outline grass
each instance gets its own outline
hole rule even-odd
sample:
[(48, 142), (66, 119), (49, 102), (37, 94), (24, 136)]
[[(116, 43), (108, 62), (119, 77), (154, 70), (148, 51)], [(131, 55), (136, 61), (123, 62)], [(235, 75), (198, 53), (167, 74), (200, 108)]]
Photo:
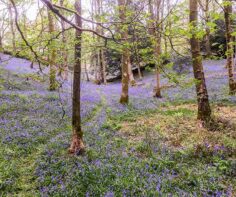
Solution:
[[(165, 106), (157, 110), (149, 110), (140, 113), (129, 111), (128, 113), (112, 118), (112, 121), (110, 122), (111, 128), (118, 129), (120, 137), (127, 141), (127, 146), (135, 150), (133, 154), (140, 158), (147, 159), (153, 158), (154, 160), (163, 154), (163, 149), (175, 158), (174, 160), (165, 157), (167, 163), (171, 161), (172, 168), (179, 172), (177, 177), (172, 181), (182, 189), (191, 189), (204, 186), (204, 184), (210, 184), (212, 187), (220, 189), (227, 188), (232, 184), (234, 192), (236, 191), (236, 181), (232, 178), (235, 176), (236, 152), (236, 130), (235, 117), (236, 107), (229, 105), (214, 105), (214, 119), (208, 128), (199, 127), (199, 123), (196, 119), (197, 106), (194, 104), (178, 104), (180, 105)], [(219, 179), (213, 185), (206, 179)], [(190, 178), (190, 183), (187, 183)]]
[(210, 124), (208, 129), (199, 127), (196, 118), (196, 105), (191, 101), (165, 102), (157, 108), (142, 110), (135, 109), (131, 104), (123, 111), (114, 115), (111, 108), (107, 103), (106, 97), (100, 92), (101, 102), (91, 103), (83, 101), (82, 106), (89, 112), (84, 115), (82, 127), (84, 131), (87, 151), (84, 157), (77, 157), (69, 156), (67, 152), (71, 136), (71, 107), (69, 101), (62, 100), (66, 113), (63, 120), (60, 99), (57, 94), (45, 91), (38, 94), (33, 90), (37, 89), (44, 90), (45, 86), (40, 87), (31, 80), (25, 86), (23, 77), (15, 75), (5, 79), (3, 74), (3, 91), (0, 95), (0, 134), (0, 196), (112, 196), (167, 196), (171, 195), (176, 196), (235, 196), (236, 183), (233, 178), (236, 174), (235, 149), (236, 147), (235, 132), (236, 107), (228, 102), (213, 105), (215, 121)]
[(236, 127), (235, 123), (236, 119), (235, 115), (236, 113), (236, 106), (213, 106), (217, 110), (214, 114), (215, 121), (209, 124), (211, 128), (205, 128), (199, 127), (199, 123), (196, 119), (197, 113), (196, 115), (197, 107), (195, 104), (182, 104), (182, 105), (163, 107), (161, 109), (153, 111), (148, 111), (142, 114), (133, 113), (133, 114), (129, 112), (129, 119), (126, 116), (114, 118), (117, 125), (117, 120), (121, 128), (120, 131), (125, 137), (129, 139), (129, 135), (131, 141), (143, 141), (146, 135), (151, 135), (150, 137), (153, 139), (158, 139), (167, 145), (171, 147), (181, 148), (184, 147), (191, 147), (197, 144), (204, 144), (205, 142), (210, 143), (214, 145), (227, 145), (235, 149), (236, 147)]

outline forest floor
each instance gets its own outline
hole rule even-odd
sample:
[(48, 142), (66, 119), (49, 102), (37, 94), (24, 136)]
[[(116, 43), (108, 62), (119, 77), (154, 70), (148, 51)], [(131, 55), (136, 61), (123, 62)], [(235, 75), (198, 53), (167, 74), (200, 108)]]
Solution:
[[(51, 92), (47, 90), (47, 76), (36, 75), (37, 69), (30, 69), (28, 61), (16, 58), (12, 58), (0, 64), (0, 196), (104, 196), (108, 197), (117, 196), (236, 196), (236, 190), (236, 123), (236, 96), (228, 96), (227, 79), (224, 60), (213, 61), (209, 60), (204, 62), (204, 67), (207, 78), (207, 84), (214, 115), (214, 119), (207, 128), (201, 128), (196, 119), (197, 106), (194, 86), (191, 84), (163, 89), (163, 99), (152, 98), (152, 90), (155, 79), (151, 76), (144, 78), (142, 85), (130, 88), (130, 103), (127, 107), (118, 103), (121, 87), (121, 83), (112, 83), (108, 85), (97, 85), (87, 82), (82, 83), (82, 123), (87, 150), (85, 156), (81, 157), (69, 156), (67, 152), (71, 137), (71, 104), (70, 83), (64, 84), (60, 91)], [(167, 79), (162, 78), (162, 83), (167, 86)], [(186, 80), (191, 80), (191, 73)], [(1, 58), (7, 60), (7, 56)]]

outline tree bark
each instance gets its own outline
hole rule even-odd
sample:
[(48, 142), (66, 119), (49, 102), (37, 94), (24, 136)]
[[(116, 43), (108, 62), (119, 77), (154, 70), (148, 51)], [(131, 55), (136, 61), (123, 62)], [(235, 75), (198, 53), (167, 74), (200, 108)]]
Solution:
[[(98, 84), (104, 83), (105, 84), (107, 83), (106, 78), (106, 63), (104, 54), (104, 50), (103, 48), (99, 48), (96, 55), (97, 59), (98, 71)], [(101, 16), (103, 12), (102, 5), (102, 0), (96, 0), (95, 3), (96, 19), (96, 20), (98, 23), (101, 22)], [(104, 33), (102, 27), (99, 25), (96, 26), (96, 30), (99, 34), (103, 35)], [(96, 41), (100, 44), (101, 43), (101, 39), (99, 36)]]
[[(61, 65), (62, 72), (62, 76), (64, 80), (68, 80), (68, 57), (66, 48), (67, 42), (65, 31), (65, 24), (64, 20), (61, 20), (62, 37), (62, 41), (63, 45), (62, 53), (63, 61)], [(64, 0), (60, 0), (60, 6), (63, 6), (64, 2)]]
[[(129, 81), (131, 86), (135, 86), (136, 84), (136, 83), (133, 72), (132, 67), (132, 65), (130, 56), (129, 54), (128, 67), (129, 77)], [(132, 12), (132, 0), (127, 0), (126, 3), (126, 10), (128, 7), (128, 11), (131, 12)], [(127, 13), (127, 10), (126, 11)]]
[[(73, 88), (72, 109), (72, 127), (73, 133), (71, 145), (69, 151), (72, 154), (80, 154), (84, 153), (85, 149), (85, 147), (83, 141), (83, 134), (81, 126), (80, 102), (80, 95), (81, 87), (80, 89), (81, 77), (81, 51), (82, 31), (77, 29), (76, 30), (76, 34), (75, 55), (74, 73), (73, 84)], [(75, 9), (81, 16), (81, 0), (76, 0), (75, 5)], [(75, 16), (76, 24), (77, 26), (82, 28), (82, 22), (81, 18), (77, 15)]]
[[(103, 72), (102, 55), (102, 50), (100, 47), (98, 51), (97, 52), (97, 56), (96, 54), (97, 58), (98, 72), (98, 80), (99, 80), (98, 84), (101, 84), (104, 80)], [(100, 0), (96, 0), (95, 8), (96, 12), (96, 21), (98, 22), (102, 22), (100, 21), (101, 13), (101, 2)], [(102, 33), (102, 30), (100, 26), (98, 24), (96, 27), (96, 31), (100, 34)], [(101, 40), (99, 36), (96, 41), (100, 44)]]
[(154, 89), (154, 97), (160, 98), (162, 97), (161, 94), (160, 75), (160, 70), (161, 62), (160, 58), (161, 54), (161, 32), (160, 34), (161, 29), (159, 26), (159, 31), (156, 29), (160, 22), (160, 8), (161, 0), (157, 0), (157, 15), (155, 20), (153, 5), (153, 1), (151, 0), (149, 0), (149, 9), (150, 17), (151, 21), (150, 28), (149, 32), (152, 37), (153, 41), (154, 39), (153, 46), (154, 60), (156, 64), (156, 86)]
[(8, 6), (9, 18), (10, 22), (10, 26), (12, 37), (12, 46), (13, 48), (12, 47), (13, 51), (14, 55), (16, 52), (16, 38), (14, 24), (13, 13), (10, 3)]
[(2, 37), (0, 35), (0, 52), (4, 51), (3, 50), (3, 46)]
[[(128, 104), (129, 98), (128, 91), (129, 93), (129, 57), (130, 59), (129, 50), (126, 48), (123, 49), (121, 65), (122, 67), (122, 91), (120, 99), (120, 103), (124, 104)], [(118, 0), (119, 12), (119, 16), (121, 23), (122, 21), (123, 26), (126, 20), (126, 16), (125, 11), (126, 13), (126, 7), (125, 0)], [(126, 29), (125, 31), (124, 28), (121, 28), (121, 36), (123, 40), (127, 41), (128, 37), (128, 33)]]
[[(227, 53), (226, 51), (227, 58), (227, 62), (226, 66), (228, 70), (229, 84), (229, 94), (231, 94), (231, 95), (236, 93), (236, 83), (234, 79), (234, 48), (233, 44), (234, 40), (232, 34), (231, 36), (232, 30), (232, 18), (231, 20), (232, 14), (232, 1), (224, 0), (225, 4), (226, 3), (228, 4), (224, 6), (224, 14), (226, 27), (226, 31), (227, 49)], [(230, 4), (227, 3), (230, 2)]]
[[(56, 53), (55, 46), (53, 46), (53, 40), (50, 42), (52, 42), (48, 48), (49, 52), (49, 61), (50, 71), (49, 75), (50, 81), (49, 89), (50, 91), (54, 91), (56, 88), (56, 70), (55, 65), (56, 57)], [(55, 30), (53, 16), (50, 10), (48, 8), (48, 19), (49, 25), (48, 23), (49, 32), (51, 35), (52, 37), (55, 32)]]
[(206, 49), (206, 57), (210, 58), (212, 54), (211, 49), (210, 34), (210, 30), (207, 26), (206, 29), (206, 47), (205, 45)]
[(7, 16), (8, 18), (7, 13), (8, 12), (2, 12), (0, 16), (1, 17), (1, 21), (0, 22), (1, 22), (0, 27), (0, 52), (4, 51), (3, 41), (6, 31), (8, 27), (7, 22), (8, 24)]
[[(165, 53), (168, 53), (168, 47), (170, 48), (169, 51), (170, 49), (170, 54), (173, 54), (173, 49), (170, 44), (170, 46), (168, 46), (168, 41), (169, 39), (169, 43), (173, 43), (172, 38), (172, 25), (173, 21), (171, 20), (173, 20), (171, 14), (171, 2), (170, 0), (166, 0), (168, 2), (166, 3), (167, 9), (167, 13), (170, 14), (170, 17), (168, 17), (167, 22), (167, 28), (169, 29), (170, 35), (168, 35), (168, 39), (165, 40)], [(164, 1), (166, 1), (164, 0), (162, 0)], [(165, 37), (166, 39), (166, 36)]]
[(86, 80), (89, 82), (90, 81), (87, 67), (87, 63), (85, 59), (84, 66), (85, 70)]
[[(142, 80), (143, 76), (141, 69), (140, 60), (141, 62), (139, 55), (138, 47), (137, 44), (134, 44), (134, 53), (137, 66), (139, 79)], [(134, 34), (134, 42), (137, 43), (138, 41), (138, 39), (136, 34)]]
[(129, 55), (128, 65), (129, 77), (129, 81), (131, 86), (135, 86), (136, 85), (136, 81), (135, 81), (132, 69), (132, 65), (131, 62), (130, 57)]
[(142, 80), (143, 76), (141, 69), (140, 63), (139, 60), (140, 62), (139, 57), (137, 57), (137, 66), (139, 79)]
[(205, 37), (206, 41), (205, 45), (206, 49), (206, 55), (208, 58), (211, 57), (212, 53), (211, 54), (211, 49), (210, 34), (210, 28), (208, 26), (208, 22), (210, 22), (209, 10), (209, 6), (210, 2), (209, 0), (206, 0), (205, 10), (205, 14), (206, 28), (206, 35)]
[(101, 61), (102, 65), (103, 79), (103, 83), (106, 84), (107, 84), (106, 73), (106, 62), (105, 58), (104, 51), (102, 48), (101, 53)]
[[(162, 5), (161, 14), (161, 18), (160, 20), (164, 19), (164, 13), (166, 13), (164, 12), (167, 11), (167, 14), (168, 14), (170, 7), (168, 0), (162, 0), (161, 5)], [(165, 33), (168, 27), (169, 19), (166, 19), (166, 23), (165, 25), (164, 20), (161, 24), (161, 31)], [(164, 34), (163, 36), (164, 44), (164, 52), (166, 55), (168, 50), (167, 49), (168, 45), (167, 38)], [(165, 7), (165, 1), (167, 5), (167, 10), (164, 9), (166, 8)]]
[(202, 61), (202, 57), (200, 53), (200, 43), (198, 38), (197, 37), (196, 33), (196, 29), (198, 25), (198, 0), (189, 0), (190, 16), (190, 23), (195, 31), (192, 32), (192, 36), (190, 40), (192, 56), (194, 76), (196, 80), (196, 89), (198, 105), (198, 119), (204, 122), (208, 122), (211, 118), (211, 110), (209, 102), (208, 95), (203, 68)]
[[(161, 94), (160, 76), (161, 57), (160, 57), (161, 55), (161, 27), (157, 27), (158, 28), (157, 35), (157, 43), (155, 52), (156, 54), (157, 61), (158, 63), (157, 62), (156, 73), (156, 88), (155, 97), (160, 98), (162, 97)], [(156, 22), (158, 26), (161, 26), (159, 25), (160, 21), (160, 12), (161, 0), (157, 0), (157, 20)]]
[[(97, 66), (98, 68), (97, 60), (98, 56), (97, 58), (97, 53), (95, 49), (93, 52), (92, 50), (90, 64), (93, 66), (94, 70), (95, 83), (98, 84), (99, 82), (98, 75), (98, 71)], [(95, 20), (94, 13), (96, 16), (97, 8), (97, 4), (96, 2), (98, 1), (94, 0), (91, 0), (90, 5), (91, 3), (91, 17), (93, 22)], [(96, 24), (92, 23), (92, 30), (95, 31), (95, 25)], [(93, 34), (92, 36), (95, 43), (95, 35)]]
[[(22, 22), (23, 22), (22, 26), (22, 30), (26, 38), (27, 38), (28, 31), (27, 28), (27, 20), (26, 11), (25, 9), (22, 13), (22, 19), (23, 17)], [(20, 45), (20, 49), (18, 50), (24, 51), (24, 47), (21, 43)]]

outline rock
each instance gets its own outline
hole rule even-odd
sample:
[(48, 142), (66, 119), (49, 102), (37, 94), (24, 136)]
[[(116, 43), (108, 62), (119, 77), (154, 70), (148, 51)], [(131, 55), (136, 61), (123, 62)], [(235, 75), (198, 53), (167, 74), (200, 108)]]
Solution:
[(186, 74), (190, 72), (192, 67), (192, 61), (191, 57), (187, 56), (186, 57), (182, 57), (172, 58), (172, 60), (171, 60), (173, 63), (173, 70), (178, 74)]

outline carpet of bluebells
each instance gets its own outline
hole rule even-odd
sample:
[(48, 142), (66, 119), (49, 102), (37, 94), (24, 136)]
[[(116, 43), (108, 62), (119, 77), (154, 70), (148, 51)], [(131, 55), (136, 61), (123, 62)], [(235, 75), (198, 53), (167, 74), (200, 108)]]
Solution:
[[(107, 197), (122, 196), (235, 196), (235, 181), (232, 176), (236, 176), (236, 164), (225, 156), (224, 146), (220, 147), (214, 147), (214, 152), (210, 159), (206, 156), (192, 157), (194, 150), (182, 150), (174, 151), (160, 143), (152, 145), (152, 153), (144, 157), (137, 154), (140, 147), (130, 146), (126, 140), (119, 135), (119, 126), (112, 118), (126, 120), (130, 119), (140, 112), (158, 109), (160, 105), (182, 102), (196, 102), (195, 90), (193, 86), (187, 88), (181, 86), (163, 89), (163, 99), (156, 99), (152, 97), (153, 85), (155, 81), (152, 74), (142, 80), (142, 84), (130, 89), (130, 104), (125, 106), (118, 103), (121, 89), (121, 84), (117, 82), (107, 85), (98, 86), (90, 82), (83, 82), (81, 104), (82, 125), (87, 149), (85, 156), (81, 157), (70, 156), (67, 151), (71, 137), (71, 102), (70, 83), (62, 85), (60, 91), (51, 92), (47, 91), (47, 76), (37, 76), (38, 69), (31, 69), (28, 61), (1, 55), (2, 62), (0, 66), (0, 196), (103, 196)], [(214, 61), (205, 61), (205, 68), (207, 79), (207, 84), (210, 97), (212, 103), (225, 103), (236, 104), (236, 96), (228, 96), (226, 71), (224, 67), (224, 60)], [(208, 151), (208, 144), (203, 144), (204, 150)], [(167, 83), (167, 79), (163, 77), (161, 83)], [(191, 77), (191, 73), (186, 76)]]

